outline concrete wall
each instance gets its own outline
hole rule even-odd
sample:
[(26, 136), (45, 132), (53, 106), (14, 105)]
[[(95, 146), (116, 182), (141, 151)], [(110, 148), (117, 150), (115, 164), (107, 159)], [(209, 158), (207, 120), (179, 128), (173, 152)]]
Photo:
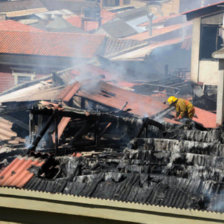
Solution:
[(218, 61), (206, 60), (201, 60), (199, 63), (199, 74), (198, 81), (204, 83), (206, 85), (216, 85), (218, 84), (219, 70), (219, 63)]
[(192, 39), (192, 45), (191, 62), (191, 79), (192, 81), (197, 83), (199, 80), (199, 59), (200, 43), (201, 25), (201, 18), (197, 18), (193, 20), (193, 24)]

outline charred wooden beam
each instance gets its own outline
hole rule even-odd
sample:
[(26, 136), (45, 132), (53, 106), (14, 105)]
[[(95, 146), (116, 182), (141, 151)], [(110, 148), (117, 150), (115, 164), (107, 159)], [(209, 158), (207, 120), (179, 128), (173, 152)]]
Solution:
[(49, 118), (46, 123), (42, 128), (35, 138), (31, 144), (32, 145), (29, 145), (27, 149), (28, 149), (28, 152), (32, 151), (36, 151), (35, 150), (38, 144), (46, 132), (53, 121), (55, 117), (55, 113), (53, 113)]

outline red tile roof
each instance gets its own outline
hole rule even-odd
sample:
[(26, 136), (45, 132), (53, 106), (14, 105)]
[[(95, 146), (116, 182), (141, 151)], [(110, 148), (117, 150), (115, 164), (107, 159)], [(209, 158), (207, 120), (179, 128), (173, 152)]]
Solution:
[(156, 114), (167, 107), (167, 106), (162, 103), (155, 100), (152, 97), (143, 95), (137, 94), (133, 92), (119, 88), (115, 86), (108, 84), (104, 82), (100, 82), (99, 86), (95, 92), (88, 92), (84, 90), (78, 91), (77, 95), (84, 97), (97, 102), (113, 108), (122, 109), (124, 105), (128, 102), (127, 106), (123, 109), (131, 109), (130, 113), (141, 116), (151, 116)]
[[(77, 94), (78, 95), (94, 101), (105, 105), (114, 108), (120, 109), (124, 106), (127, 101), (128, 103), (124, 109), (131, 109), (130, 113), (140, 116), (151, 116), (156, 114), (167, 108), (167, 105), (165, 105), (161, 102), (156, 99), (156, 97), (137, 94), (133, 92), (119, 88), (104, 82), (101, 82), (97, 90), (91, 94), (84, 90), (79, 91)], [(206, 128), (216, 128), (216, 115), (208, 111), (195, 107), (197, 118), (192, 119), (201, 124)], [(165, 118), (164, 120), (171, 123), (177, 123), (176, 121)]]
[(195, 107), (195, 113), (197, 116), (197, 118), (193, 118), (193, 120), (201, 124), (203, 124), (204, 127), (209, 128), (216, 128), (216, 114), (213, 113), (199, 108), (197, 107)]
[(23, 24), (19, 22), (11, 20), (2, 20), (4, 21), (0, 21), (0, 31), (15, 31), (32, 32), (44, 32), (41, 30), (28, 25)]
[(0, 186), (15, 186), (20, 188), (24, 186), (34, 175), (35, 174), (27, 170), (33, 166), (41, 167), (45, 162), (45, 160), (36, 159), (33, 157), (21, 157), (23, 158), (18, 158), (14, 159), (12, 163), (11, 163), (4, 169), (0, 172)]
[[(81, 16), (76, 15), (72, 15), (74, 16), (71, 16), (65, 19), (70, 23), (70, 24), (76, 27), (81, 28), (82, 28), (81, 21)], [(101, 11), (102, 23), (103, 24), (111, 20), (115, 17), (115, 13), (110, 12), (104, 9)], [(86, 31), (90, 31), (98, 28), (98, 22), (94, 21), (86, 21), (84, 26), (85, 30)]]
[(75, 33), (70, 33), (32, 32), (6, 31), (0, 31), (0, 53), (19, 54), (37, 55), (48, 56), (76, 57), (79, 58), (90, 58), (94, 56), (98, 51), (100, 47), (104, 40), (104, 36), (102, 35), (85, 34)]
[[(197, 116), (197, 118), (195, 117), (192, 119), (196, 122), (203, 125), (206, 128), (216, 128), (216, 114), (213, 113), (199, 108), (197, 107), (195, 107), (195, 113)], [(165, 121), (169, 123), (180, 124), (180, 122), (178, 121), (173, 120), (175, 119), (164, 118), (164, 122)], [(173, 112), (172, 114), (174, 117), (175, 113), (175, 112)]]

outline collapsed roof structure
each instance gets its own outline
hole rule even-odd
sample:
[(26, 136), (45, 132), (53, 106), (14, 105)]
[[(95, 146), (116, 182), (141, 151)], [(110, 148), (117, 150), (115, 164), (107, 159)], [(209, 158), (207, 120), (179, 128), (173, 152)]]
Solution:
[[(109, 72), (96, 66), (93, 58), (98, 50), (102, 50), (102, 55), (111, 58), (119, 56), (129, 59), (129, 51), (136, 50), (133, 55), (140, 58), (158, 47), (180, 43), (189, 48), (190, 36), (181, 37), (182, 31), (191, 27), (191, 23), (179, 24), (172, 24), (172, 19), (176, 20), (176, 15), (154, 21), (159, 27), (162, 20), (171, 26), (158, 28), (150, 38), (148, 33), (135, 36), (136, 40), (116, 40), (102, 36), (90, 36), (90, 34), (58, 34), (35, 31), (31, 40), (25, 31), (23, 36), (17, 31), (2, 31), (2, 54), (13, 53), (15, 57), (20, 53), (31, 60), (33, 55), (66, 57), (81, 56), (86, 59), (81, 64), (78, 59), (75, 67), (61, 71), (49, 76), (45, 75), (42, 79), (21, 84), (0, 94), (0, 140), (0, 206), (1, 212), (0, 221), (29, 222), (30, 217), (41, 217), (36, 222), (60, 223), (64, 222), (91, 223), (177, 223), (191, 223), (196, 220), (200, 223), (222, 223), (224, 219), (224, 174), (223, 170), (224, 144), (223, 128), (211, 129), (216, 127), (215, 114), (198, 108), (193, 121), (183, 124), (173, 120), (173, 109), (164, 104), (164, 99), (171, 94), (182, 94), (188, 87), (186, 80), (168, 75), (163, 81), (141, 82), (130, 83), (109, 73), (117, 69), (115, 68)], [(87, 39), (77, 54), (71, 46), (75, 39), (78, 48), (84, 35)], [(129, 21), (132, 16), (125, 12), (122, 19), (130, 22), (131, 26), (140, 30), (136, 21)], [(8, 43), (6, 36), (11, 36), (10, 49), (7, 49)], [(161, 34), (168, 37), (167, 41), (160, 40)], [(68, 42), (67, 49), (64, 45), (62, 35)], [(141, 94), (143, 88), (147, 89), (148, 95)], [(102, 57), (106, 68), (109, 62)], [(40, 48), (33, 47), (35, 40)], [(111, 61), (109, 67), (117, 67)], [(22, 57), (21, 62), (28, 63)], [(68, 0), (70, 6), (74, 1)], [(139, 22), (143, 21), (147, 18), (141, 18)]]
[[(131, 202), (149, 205), (166, 206), (173, 208), (189, 209), (218, 212), (213, 222), (222, 220), (223, 206), (222, 207), (224, 185), (223, 160), (223, 140), (222, 129), (212, 130), (207, 129), (198, 123), (182, 125), (167, 123), (171, 115), (165, 116), (171, 109), (154, 97), (134, 93), (129, 90), (122, 89), (106, 82), (101, 74), (91, 79), (84, 79), (71, 72), (65, 72), (44, 78), (41, 82), (35, 81), (21, 85), (0, 95), (1, 115), (15, 116), (22, 113), (24, 118), (29, 116), (29, 139), (26, 144), (26, 148), (20, 148), (9, 150), (1, 151), (0, 158), (5, 159), (4, 163), (0, 164), (2, 168), (0, 172), (0, 186), (5, 187), (15, 187), (20, 189), (52, 193), (56, 194), (83, 196), (90, 198), (97, 198), (120, 201), (124, 203)], [(198, 113), (198, 121), (200, 121), (200, 113)], [(115, 220), (121, 220), (118, 216)], [(5, 198), (4, 194), (0, 196)]]

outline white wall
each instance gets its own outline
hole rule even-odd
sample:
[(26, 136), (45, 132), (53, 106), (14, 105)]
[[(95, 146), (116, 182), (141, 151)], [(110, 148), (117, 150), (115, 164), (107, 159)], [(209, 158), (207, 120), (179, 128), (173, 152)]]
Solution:
[(198, 82), (202, 82), (206, 85), (216, 85), (218, 84), (219, 72), (219, 62), (217, 61), (205, 60), (201, 60), (199, 63), (199, 75)]
[(200, 41), (200, 34), (201, 18), (197, 18), (193, 20), (193, 24), (192, 41), (192, 45), (191, 62), (191, 80), (196, 83), (199, 82), (199, 59)]

